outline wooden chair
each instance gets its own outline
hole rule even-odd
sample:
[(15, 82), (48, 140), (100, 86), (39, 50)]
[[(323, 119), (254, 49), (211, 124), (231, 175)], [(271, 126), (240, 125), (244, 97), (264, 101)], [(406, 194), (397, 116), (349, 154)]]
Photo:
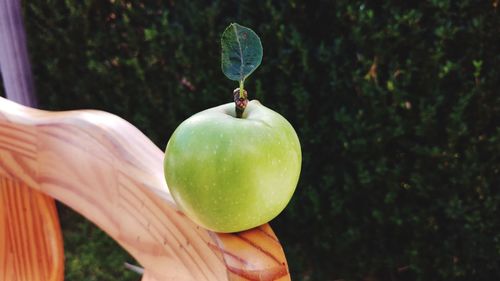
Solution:
[[(146, 269), (142, 281), (185, 280), (291, 280), (282, 247), (268, 224), (248, 231), (231, 234), (214, 233), (195, 225), (177, 208), (168, 191), (163, 174), (163, 153), (135, 127), (117, 116), (105, 112), (90, 110), (59, 112), (50, 112), (32, 109), (0, 97), (0, 280), (12, 281), (23, 280), (57, 281), (63, 279), (63, 248), (57, 214), (53, 204), (43, 204), (46, 197), (37, 194), (42, 193), (67, 205), (90, 220), (112, 237)], [(40, 191), (23, 197), (27, 190)]]

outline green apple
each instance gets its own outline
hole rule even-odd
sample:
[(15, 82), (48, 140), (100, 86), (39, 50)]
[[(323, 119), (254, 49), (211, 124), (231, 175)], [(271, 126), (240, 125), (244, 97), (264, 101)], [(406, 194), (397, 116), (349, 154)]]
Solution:
[(239, 87), (233, 93), (234, 102), (206, 110), (194, 115), (179, 125), (171, 137), (167, 145), (164, 162), (165, 176), (170, 192), (181, 210), (194, 221), (205, 228), (219, 232), (236, 232), (252, 228), (268, 222), (279, 214), (289, 202), (298, 182), (301, 166), (301, 152), (299, 140), (295, 131), (288, 121), (279, 114), (262, 105), (256, 100), (248, 102), (248, 94), (244, 89), (244, 83), (248, 76), (261, 64), (263, 52), (260, 38), (250, 29), (233, 22), (224, 31), (221, 38), (221, 70), (230, 80), (239, 81)]
[(254, 100), (249, 102), (241, 118), (235, 116), (234, 103), (229, 103), (200, 112), (185, 120), (174, 132), (167, 144), (164, 163), (166, 181), (173, 198), (183, 212), (197, 224), (216, 232), (237, 232), (252, 228), (268, 222), (275, 217), (285, 208), (294, 192), (298, 181), (301, 168), (301, 150), (299, 140), (295, 131), (291, 125), (283, 116)]

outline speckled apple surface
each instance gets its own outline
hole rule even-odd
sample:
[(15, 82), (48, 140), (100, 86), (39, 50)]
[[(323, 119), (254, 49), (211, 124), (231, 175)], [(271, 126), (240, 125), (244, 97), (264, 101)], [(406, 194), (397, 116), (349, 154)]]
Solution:
[(242, 118), (235, 118), (234, 103), (229, 103), (197, 113), (180, 124), (171, 137), (167, 145), (164, 163), (166, 181), (172, 196), (182, 211), (195, 222), (208, 229), (219, 232), (236, 232), (252, 228), (268, 222), (275, 217), (285, 208), (294, 192), (299, 178), (301, 167), (301, 152), (300, 143), (295, 131), (291, 125), (283, 116), (254, 100), (249, 102)]

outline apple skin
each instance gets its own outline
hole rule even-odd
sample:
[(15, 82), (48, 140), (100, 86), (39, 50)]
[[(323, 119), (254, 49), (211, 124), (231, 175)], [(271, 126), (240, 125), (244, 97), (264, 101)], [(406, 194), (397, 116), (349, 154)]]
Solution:
[(180, 124), (171, 137), (166, 148), (164, 164), (165, 176), (170, 191), (175, 201), (182, 211), (196, 223), (212, 231), (226, 233), (243, 231), (267, 223), (281, 212), (289, 202), (297, 185), (301, 168), (301, 149), (299, 140), (295, 131), (289, 122), (281, 115), (264, 106), (256, 100), (249, 102), (241, 118), (235, 118), (235, 103), (229, 103), (197, 113)]

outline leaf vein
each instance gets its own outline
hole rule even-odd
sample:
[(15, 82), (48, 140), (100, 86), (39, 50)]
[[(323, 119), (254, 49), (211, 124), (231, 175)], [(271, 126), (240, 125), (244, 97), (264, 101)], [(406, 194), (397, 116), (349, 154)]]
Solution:
[(239, 49), (240, 63), (241, 61), (240, 68), (240, 80), (243, 80), (243, 68), (244, 64), (243, 57), (242, 49), (240, 40), (238, 35), (237, 28), (236, 24), (233, 25), (233, 31), (234, 29), (236, 39), (238, 44)]

